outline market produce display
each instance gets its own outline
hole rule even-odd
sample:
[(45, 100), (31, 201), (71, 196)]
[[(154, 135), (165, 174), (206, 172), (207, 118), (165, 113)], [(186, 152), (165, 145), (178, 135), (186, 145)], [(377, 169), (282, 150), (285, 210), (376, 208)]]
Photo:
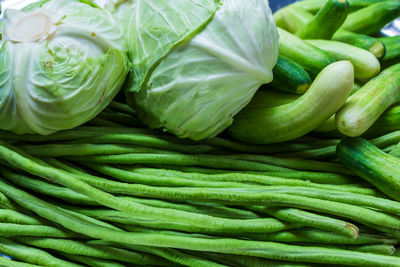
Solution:
[(0, 258), (0, 266), (197, 266), (400, 266), (400, 182), (400, 36), (384, 37), (377, 32), (385, 25), (400, 16), (400, 1), (393, 0), (302, 0), (271, 14), (267, 0), (182, 0), (172, 1), (132, 0), (111, 2), (104, 8), (89, 0), (43, 0), (20, 10), (7, 10), (1, 27), (0, 90), (0, 252), (12, 258)]

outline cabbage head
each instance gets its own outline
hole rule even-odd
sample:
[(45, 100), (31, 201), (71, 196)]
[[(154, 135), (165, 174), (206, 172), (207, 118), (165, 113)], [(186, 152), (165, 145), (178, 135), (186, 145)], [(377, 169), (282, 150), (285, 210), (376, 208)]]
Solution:
[[(152, 128), (162, 128), (181, 137), (196, 140), (213, 137), (220, 133), (232, 123), (234, 117), (251, 99), (261, 84), (272, 82), (272, 70), (276, 63), (278, 55), (278, 35), (267, 0), (135, 0), (123, 6), (121, 14), (130, 14), (129, 20), (122, 19), (127, 31), (129, 52), (133, 67), (130, 74), (129, 83), (126, 89), (127, 102), (136, 109), (142, 121)], [(130, 5), (132, 12), (125, 12)]]
[(37, 2), (21, 10), (6, 9), (0, 30), (1, 35), (0, 50), (0, 129), (7, 130), (20, 134), (39, 134), (46, 135), (61, 130), (73, 128), (82, 124), (96, 116), (112, 99), (121, 88), (130, 67), (127, 55), (127, 45), (123, 37), (124, 32), (113, 16), (89, 0), (48, 0)]

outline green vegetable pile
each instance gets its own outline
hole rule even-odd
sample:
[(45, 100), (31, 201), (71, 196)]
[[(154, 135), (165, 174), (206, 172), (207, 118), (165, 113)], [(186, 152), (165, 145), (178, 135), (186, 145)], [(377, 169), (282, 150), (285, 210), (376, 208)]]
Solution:
[[(0, 228), (0, 253), (10, 256), (13, 260), (0, 257), (0, 266), (106, 266), (319, 266), (323, 265), (366, 266), (400, 266), (400, 254), (396, 249), (400, 243), (400, 37), (377, 37), (376, 32), (400, 15), (400, 2), (396, 0), (304, 0), (288, 6), (275, 13), (276, 28), (266, 0), (233, 0), (121, 1), (104, 9), (88, 0), (44, 0), (19, 11), (8, 10), (2, 25), (0, 68)], [(34, 33), (28, 31), (31, 25), (37, 26)]]

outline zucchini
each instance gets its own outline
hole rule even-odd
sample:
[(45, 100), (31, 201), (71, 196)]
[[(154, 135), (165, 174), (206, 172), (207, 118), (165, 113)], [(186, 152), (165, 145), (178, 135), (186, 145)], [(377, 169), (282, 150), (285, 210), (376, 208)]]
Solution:
[[(298, 2), (298, 6), (304, 9), (309, 12), (314, 13), (318, 12), (323, 6), (327, 1), (328, 0), (303, 0), (305, 1)], [(348, 0), (348, 1), (350, 5), (350, 11), (354, 11), (371, 5), (383, 1), (381, 0)]]
[(300, 65), (293, 61), (283, 56), (279, 56), (277, 63), (273, 70), (273, 80), (270, 84), (271, 87), (278, 90), (298, 94), (302, 94), (308, 90), (312, 81), (309, 75)]
[(350, 14), (347, 18), (343, 25), (343, 28), (349, 31), (369, 35), (379, 32), (384, 26), (395, 19), (400, 16), (400, 0), (386, 0), (374, 4)]
[(400, 34), (399, 36), (385, 37), (379, 38), (378, 40), (382, 42), (385, 45), (386, 49), (386, 54), (384, 58), (384, 60), (388, 60), (399, 59), (400, 57)]
[(367, 35), (359, 34), (347, 31), (348, 30), (341, 30), (337, 31), (332, 38), (332, 40), (343, 42), (363, 49), (367, 50), (373, 54), (379, 59), (383, 59), (386, 53), (386, 49), (384, 43), (376, 38)]
[(297, 36), (303, 39), (325, 39), (329, 40), (342, 25), (346, 19), (349, 12), (349, 2), (346, 0), (328, 0), (322, 8), (318, 12), (312, 20), (310, 21), (298, 31), (296, 33)]
[(296, 100), (287, 104), (274, 107), (252, 106), (250, 105), (246, 107), (236, 116), (232, 125), (228, 128), (228, 132), (233, 138), (247, 143), (258, 144), (266, 144), (287, 141), (300, 137), (311, 131), (334, 114), (343, 104), (350, 93), (354, 80), (354, 72), (353, 67), (350, 61), (341, 61), (332, 64), (325, 68), (316, 78), (307, 92)]
[(336, 124), (338, 129), (342, 134), (353, 137), (362, 135), (374, 124), (384, 111), (397, 102), (400, 101), (400, 63), (382, 71), (377, 77), (376, 77), (365, 84), (362, 88), (352, 95), (349, 98), (345, 105), (340, 109), (336, 115)]
[(330, 64), (336, 60), (326, 52), (314, 46), (307, 43), (301, 39), (294, 35), (282, 29), (278, 28), (278, 32), (280, 37), (279, 44), (280, 55), (284, 56), (290, 59), (299, 64), (303, 67), (309, 72), (312, 77), (316, 77), (320, 71)]
[(372, 78), (376, 76), (380, 71), (380, 63), (376, 57), (371, 53), (363, 49), (347, 44), (341, 42), (326, 40), (306, 40), (306, 42), (325, 51), (329, 53), (337, 60), (349, 60), (353, 63), (355, 71), (355, 78), (363, 80), (367, 80)]
[(362, 138), (352, 138), (344, 137), (337, 147), (337, 155), (341, 162), (351, 170), (367, 181), (372, 184), (382, 192), (400, 202), (400, 159), (396, 158), (385, 153), (368, 141)]
[(301, 8), (299, 8), (295, 6), (291, 6), (291, 7), (286, 9), (282, 16), (283, 16), (283, 22), (285, 26), (285, 29), (291, 33), (295, 34), (298, 31), (313, 19), (314, 16), (310, 13)]

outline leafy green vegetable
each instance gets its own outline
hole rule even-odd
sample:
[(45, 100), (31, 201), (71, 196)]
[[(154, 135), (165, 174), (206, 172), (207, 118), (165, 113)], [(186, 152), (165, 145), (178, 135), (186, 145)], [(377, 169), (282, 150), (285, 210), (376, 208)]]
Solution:
[(73, 128), (86, 122), (96, 116), (112, 99), (121, 87), (129, 68), (126, 43), (123, 39), (123, 31), (109, 12), (105, 11), (88, 1), (70, 0), (43, 1), (22, 10), (6, 10), (1, 34), (2, 38), (0, 45), (0, 129), (8, 130), (17, 133), (36, 133), (46, 135), (60, 130)]
[(272, 70), (277, 61), (278, 51), (278, 36), (267, 0), (225, 0), (220, 2), (215, 0), (201, 0), (153, 1), (137, 0), (131, 7), (132, 12), (121, 12), (130, 16), (127, 32), (130, 57), (133, 63), (127, 94), (128, 103), (137, 109), (140, 117), (150, 128), (162, 128), (183, 138), (187, 137), (196, 140), (213, 137), (222, 131), (232, 123), (232, 117), (242, 109), (251, 99), (259, 86), (272, 80)]

